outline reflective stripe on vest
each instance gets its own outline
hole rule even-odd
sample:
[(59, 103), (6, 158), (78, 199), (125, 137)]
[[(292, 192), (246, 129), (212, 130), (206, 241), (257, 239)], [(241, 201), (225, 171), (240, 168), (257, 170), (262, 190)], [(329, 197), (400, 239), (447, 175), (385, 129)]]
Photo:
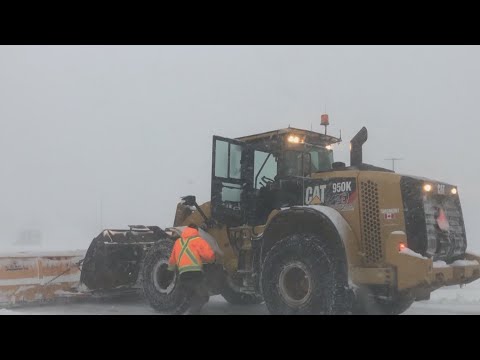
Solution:
[(185, 254), (190, 258), (194, 265), (199, 266), (199, 264), (197, 260), (188, 247), (190, 241), (194, 239), (199, 238), (198, 236), (193, 236), (195, 237), (190, 237), (186, 239), (185, 243), (183, 238), (180, 238), (180, 243), (182, 247), (180, 253), (180, 254), (177, 260), (177, 265), (180, 269), (180, 262), (182, 258)]

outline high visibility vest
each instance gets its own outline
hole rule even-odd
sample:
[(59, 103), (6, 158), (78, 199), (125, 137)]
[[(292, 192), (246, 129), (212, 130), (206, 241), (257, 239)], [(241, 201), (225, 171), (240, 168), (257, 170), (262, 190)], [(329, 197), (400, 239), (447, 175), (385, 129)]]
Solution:
[(202, 271), (202, 263), (195, 256), (189, 248), (189, 245), (192, 240), (199, 238), (198, 235), (194, 237), (190, 237), (186, 239), (179, 238), (179, 240), (181, 247), (180, 253), (177, 260), (177, 266), (180, 273), (187, 271)]
[(189, 271), (202, 271), (203, 265), (203, 261), (210, 262), (214, 260), (214, 253), (209, 244), (205, 240), (198, 236), (190, 236), (192, 237), (185, 238), (181, 237), (175, 242), (169, 262), (169, 269), (174, 271), (177, 267), (180, 274)]

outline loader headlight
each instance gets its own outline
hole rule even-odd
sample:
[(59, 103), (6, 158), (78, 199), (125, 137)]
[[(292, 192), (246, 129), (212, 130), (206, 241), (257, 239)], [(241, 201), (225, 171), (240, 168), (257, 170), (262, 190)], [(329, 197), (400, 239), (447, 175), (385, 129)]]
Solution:
[(452, 188), (451, 190), (451, 194), (456, 195), (457, 193), (457, 189), (456, 188)]
[(423, 190), (427, 192), (430, 192), (432, 189), (432, 185), (428, 184), (426, 184), (423, 186)]
[(288, 142), (296, 144), (301, 144), (305, 142), (305, 139), (300, 137), (296, 135), (290, 135), (287, 140), (288, 140)]
[(299, 137), (297, 136), (291, 135), (288, 137), (288, 141), (291, 143), (299, 143), (300, 141)]

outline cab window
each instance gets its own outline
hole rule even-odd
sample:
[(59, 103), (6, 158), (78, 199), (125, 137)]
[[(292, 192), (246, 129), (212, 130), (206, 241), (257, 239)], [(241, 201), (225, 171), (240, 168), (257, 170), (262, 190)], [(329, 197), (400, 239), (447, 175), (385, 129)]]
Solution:
[(259, 189), (265, 186), (265, 181), (274, 181), (277, 174), (277, 160), (272, 154), (265, 152), (259, 151), (255, 151), (254, 170), (255, 189)]
[(328, 171), (332, 169), (333, 157), (333, 151), (325, 149), (315, 149), (310, 151), (311, 159), (311, 169), (312, 173), (324, 171)]
[(311, 175), (311, 154), (297, 151), (285, 151), (284, 172), (284, 176), (298, 176), (305, 177)]

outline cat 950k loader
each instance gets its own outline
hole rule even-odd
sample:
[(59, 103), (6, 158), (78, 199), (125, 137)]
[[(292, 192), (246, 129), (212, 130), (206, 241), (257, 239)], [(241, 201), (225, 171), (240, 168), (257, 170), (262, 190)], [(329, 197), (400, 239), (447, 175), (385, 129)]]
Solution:
[(194, 222), (201, 228), (201, 234), (213, 247), (217, 255), (216, 263), (205, 265), (204, 269), (211, 295), (221, 294), (229, 303), (252, 304), (264, 302), (271, 314), (401, 314), (415, 301), (428, 299), (431, 292), (442, 286), (469, 283), (480, 277), (480, 258), (467, 252), (467, 241), (457, 186), (429, 179), (402, 175), (390, 170), (363, 163), (362, 147), (367, 139), (367, 130), (363, 127), (350, 143), (350, 166), (334, 161), (332, 148), (342, 140), (326, 134), (293, 128), (287, 128), (234, 139), (213, 136), (211, 201), (198, 206), (194, 196), (185, 196), (177, 206), (173, 227), (163, 229), (156, 226), (131, 226), (129, 230), (105, 230), (92, 242), (82, 265), (81, 281), (91, 290), (110, 290), (122, 288), (140, 288), (153, 308), (163, 313), (180, 314), (188, 307), (190, 299), (178, 285), (177, 275), (166, 268), (174, 242), (185, 225)]

